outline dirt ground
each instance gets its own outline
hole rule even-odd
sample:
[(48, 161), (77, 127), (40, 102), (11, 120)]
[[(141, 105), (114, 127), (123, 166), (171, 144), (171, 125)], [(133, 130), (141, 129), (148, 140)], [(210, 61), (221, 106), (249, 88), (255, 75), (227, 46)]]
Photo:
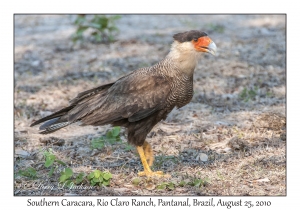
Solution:
[[(15, 15), (15, 55), (14, 108), (15, 147), (14, 160), (15, 178), (14, 183), (15, 195), (161, 195), (286, 195), (286, 24), (284, 15), (124, 15), (115, 23), (120, 31), (115, 42), (108, 44), (95, 44), (86, 39), (81, 46), (72, 47), (71, 35), (75, 32), (76, 28), (72, 23), (76, 17), (72, 15)], [(158, 124), (147, 137), (155, 153), (154, 170), (161, 170), (171, 176), (163, 178), (140, 178), (136, 184), (137, 172), (142, 170), (142, 165), (134, 147), (126, 147), (122, 144), (108, 145), (100, 150), (91, 148), (91, 140), (106, 133), (112, 127), (108, 126), (97, 127), (72, 125), (50, 135), (38, 135), (38, 127), (28, 127), (32, 122), (65, 106), (78, 93), (93, 87), (113, 81), (138, 68), (154, 64), (160, 60), (168, 53), (173, 34), (193, 29), (199, 29), (207, 32), (218, 47), (218, 56), (203, 55), (195, 71), (194, 80), (194, 96), (191, 102), (183, 108), (172, 111), (166, 120)], [(39, 186), (57, 186), (61, 171), (65, 166), (59, 165), (52, 176), (48, 175), (49, 169), (44, 166), (45, 160), (42, 152), (51, 147), (55, 155), (77, 174), (81, 172), (88, 173), (96, 169), (110, 172), (113, 176), (109, 187), (97, 187), (90, 189), (43, 189)], [(33, 167), (37, 172), (37, 179), (32, 179), (19, 175), (18, 171)], [(174, 188), (157, 189), (163, 183), (175, 183)], [(195, 183), (197, 179), (205, 182), (198, 186), (177, 183)], [(121, 130), (121, 142), (126, 142), (125, 130)]]

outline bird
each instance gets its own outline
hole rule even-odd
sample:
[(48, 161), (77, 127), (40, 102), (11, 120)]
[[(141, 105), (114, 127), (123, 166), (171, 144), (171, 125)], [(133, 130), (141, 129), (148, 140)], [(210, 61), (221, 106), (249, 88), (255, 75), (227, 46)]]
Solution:
[(216, 45), (209, 36), (205, 32), (198, 30), (191, 30), (174, 34), (169, 53), (165, 57), (157, 63), (149, 67), (143, 67), (131, 72), (115, 81), (107, 84), (101, 85), (78, 94), (74, 99), (70, 100), (69, 105), (50, 115), (33, 122), (30, 126), (34, 126), (38, 124), (43, 123), (39, 128), (40, 134), (49, 134), (76, 122), (80, 122), (84, 125), (100, 126), (108, 124), (115, 126), (120, 126), (125, 128), (127, 133), (127, 141), (136, 147), (138, 153), (144, 170), (138, 173), (138, 176), (145, 176), (149, 177), (166, 175), (161, 171), (152, 171), (150, 167), (152, 166), (154, 160), (152, 147), (146, 140), (147, 135), (157, 123), (166, 119), (167, 115), (175, 108), (181, 108), (190, 102), (193, 96), (193, 75), (199, 59), (202, 53), (216, 54), (217, 49)]

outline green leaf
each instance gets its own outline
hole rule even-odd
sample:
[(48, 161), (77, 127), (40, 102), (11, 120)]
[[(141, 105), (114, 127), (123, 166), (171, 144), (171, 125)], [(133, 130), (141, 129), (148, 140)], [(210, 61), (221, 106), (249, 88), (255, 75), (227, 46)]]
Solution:
[(37, 178), (37, 173), (35, 169), (31, 167), (28, 168), (24, 169), (26, 170), (20, 170), (17, 174), (21, 176), (23, 176), (34, 179)]
[(67, 180), (67, 176), (64, 174), (60, 176), (60, 182), (63, 182)]
[(113, 26), (109, 27), (108, 26), (108, 30), (112, 32), (113, 31), (118, 31), (117, 27)]
[(73, 171), (69, 168), (66, 168), (64, 174), (69, 178), (73, 175)]
[(50, 149), (49, 147), (48, 151), (44, 151), (44, 156), (46, 157), (52, 155), (53, 155), (51, 147)]
[(68, 179), (65, 183), (66, 186), (70, 188), (70, 187), (74, 185), (73, 181), (69, 180)]
[(84, 16), (80, 15), (78, 15), (74, 23), (77, 25), (79, 25), (83, 23), (84, 21), (85, 23), (85, 19), (86, 20)]
[(166, 189), (166, 184), (160, 184), (162, 185), (158, 185), (157, 188), (157, 189), (162, 190)]
[(98, 34), (98, 31), (95, 31), (90, 34), (93, 36), (94, 36)]
[(50, 178), (53, 174), (55, 169), (56, 168), (52, 166), (49, 172), (49, 176)]
[(102, 184), (105, 186), (106, 186), (110, 185), (110, 181), (106, 181), (104, 180)]
[(94, 186), (96, 185), (96, 181), (95, 183), (92, 179), (91, 181), (91, 185)]
[(113, 128), (112, 131), (112, 135), (115, 137), (119, 136), (121, 128), (119, 127), (121, 126), (117, 126)]
[(45, 162), (44, 166), (48, 168), (48, 167), (52, 165), (54, 161), (54, 159), (47, 159)]
[(91, 143), (91, 147), (94, 149), (102, 149), (104, 146), (104, 141), (103, 137), (99, 137), (101, 138), (93, 139)]
[(106, 134), (106, 138), (109, 139), (114, 137), (112, 131), (113, 130), (108, 131)]
[(112, 178), (112, 175), (109, 173), (104, 173), (103, 178), (106, 180), (108, 180)]
[(247, 94), (247, 88), (244, 88), (240, 95), (241, 98), (244, 99), (246, 98)]
[(78, 36), (82, 36), (83, 32), (88, 29), (88, 26), (79, 26), (76, 32), (77, 37)]
[(52, 159), (55, 160), (56, 158), (56, 156), (54, 154), (47, 152), (45, 156), (47, 160), (48, 159)]
[(95, 177), (94, 172), (91, 172), (88, 176), (88, 179), (93, 179), (94, 175)]
[(142, 181), (138, 178), (134, 178), (132, 181), (132, 184), (136, 186)]
[(72, 41), (75, 42), (80, 41), (78, 40), (83, 40), (83, 36), (81, 35), (73, 34), (72, 37)]
[(107, 138), (107, 141), (111, 144), (115, 144), (116, 140), (116, 138), (114, 137), (110, 138)]
[(97, 29), (101, 29), (103, 27), (99, 24), (95, 23), (91, 23), (90, 22), (89, 27)]
[(256, 96), (256, 91), (252, 90), (250, 90), (249, 93), (250, 97), (253, 98)]
[(60, 160), (57, 160), (55, 161), (64, 166), (68, 165), (67, 164)]
[(113, 20), (117, 20), (121, 18), (121, 15), (115, 15), (110, 18)]
[(124, 150), (127, 151), (129, 151), (133, 149), (133, 146), (127, 143), (126, 142)]
[[(74, 23), (77, 27), (76, 32), (72, 36), (72, 40), (73, 42), (77, 42), (79, 40), (83, 40), (83, 36), (84, 32), (85, 31), (90, 28), (96, 31), (91, 34), (96, 42), (107, 41), (114, 41), (115, 39), (114, 34), (111, 33), (113, 32), (117, 32), (119, 31), (114, 22), (118, 19), (122, 18), (121, 17), (120, 15), (94, 15), (92, 19), (91, 20), (87, 19), (85, 15), (78, 15)], [(104, 145), (100, 145), (101, 148)]]
[(175, 189), (174, 183), (169, 183), (168, 185), (168, 189), (173, 190)]
[(98, 34), (94, 35), (95, 41), (97, 42), (101, 42), (102, 40), (102, 36), (101, 35), (97, 33)]
[(186, 182), (182, 180), (179, 184), (180, 187), (182, 187), (186, 185)]
[(27, 169), (28, 173), (32, 176), (35, 176), (36, 174), (36, 170), (34, 168), (30, 167)]
[(200, 187), (202, 185), (203, 181), (200, 179), (195, 179), (193, 183), (193, 186), (198, 187)]
[(76, 181), (76, 184), (78, 184), (82, 183), (83, 179), (85, 175), (85, 173), (81, 172), (81, 173), (77, 175), (76, 179), (75, 183)]
[(108, 22), (108, 18), (104, 17), (100, 17), (94, 21), (97, 22), (100, 26), (101, 24), (101, 29), (107, 28)]
[(44, 152), (44, 155), (46, 159), (45, 162), (44, 166), (47, 167), (51, 166), (55, 160), (56, 158), (57, 157), (53, 154), (51, 149), (49, 149), (49, 152), (47, 151)]
[(117, 136), (116, 139), (116, 141), (120, 141), (121, 140), (120, 136)]
[(99, 178), (94, 177), (92, 180), (92, 181), (96, 183), (101, 181), (99, 179)]
[(101, 171), (97, 170), (94, 171), (94, 176), (95, 178), (99, 178), (101, 174)]
[(109, 35), (108, 38), (110, 42), (114, 41), (114, 36), (113, 35)]

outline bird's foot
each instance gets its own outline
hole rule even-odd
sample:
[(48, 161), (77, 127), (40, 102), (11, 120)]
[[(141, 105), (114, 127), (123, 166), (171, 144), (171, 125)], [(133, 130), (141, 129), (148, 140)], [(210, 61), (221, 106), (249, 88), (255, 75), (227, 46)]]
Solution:
[(154, 171), (156, 172), (150, 171), (141, 171), (143, 172), (139, 172), (138, 175), (138, 176), (142, 176), (153, 177), (153, 176), (160, 177), (165, 177), (170, 175), (166, 174), (165, 174), (161, 171)]

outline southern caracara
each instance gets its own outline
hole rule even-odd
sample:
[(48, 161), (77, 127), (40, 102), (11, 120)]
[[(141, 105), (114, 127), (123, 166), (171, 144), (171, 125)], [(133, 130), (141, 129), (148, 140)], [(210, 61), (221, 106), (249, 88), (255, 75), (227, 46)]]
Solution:
[(72, 99), (69, 106), (58, 111), (31, 124), (33, 126), (45, 122), (40, 127), (40, 133), (45, 134), (51, 133), (78, 121), (82, 122), (83, 125), (90, 125), (99, 126), (109, 124), (116, 126), (122, 126), (127, 128), (128, 138), (128, 142), (135, 145), (139, 154), (144, 168), (144, 172), (139, 172), (138, 176), (148, 176), (163, 175), (163, 172), (159, 171), (153, 172), (150, 168), (153, 161), (153, 154), (150, 144), (145, 139), (147, 135), (151, 130), (159, 121), (164, 120), (174, 107), (178, 108), (182, 107), (191, 101), (193, 94), (193, 75), (197, 62), (200, 53), (204, 52), (208, 53), (215, 54), (216, 50), (216, 46), (206, 33), (197, 30), (193, 30), (173, 35), (174, 41), (169, 52), (165, 58), (156, 64), (150, 67), (138, 69), (122, 77), (115, 82), (99, 86), (95, 88), (79, 93), (76, 98)]

